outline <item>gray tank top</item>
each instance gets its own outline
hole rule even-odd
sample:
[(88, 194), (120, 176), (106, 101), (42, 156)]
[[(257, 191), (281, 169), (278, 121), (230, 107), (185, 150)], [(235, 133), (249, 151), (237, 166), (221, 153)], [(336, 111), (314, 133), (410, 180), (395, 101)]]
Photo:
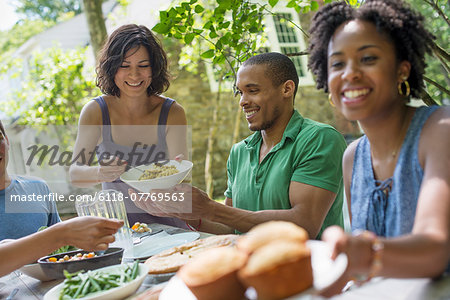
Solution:
[(373, 171), (369, 140), (364, 136), (359, 140), (355, 153), (351, 186), (351, 196), (352, 230), (360, 229), (372, 231), (379, 236), (393, 237), (411, 233), (414, 222), (418, 197), (423, 175), (423, 170), (419, 163), (418, 150), (421, 130), (429, 117), (439, 106), (417, 108), (412, 119), (401, 148), (393, 176), (383, 181), (375, 180)]
[[(97, 158), (101, 157), (102, 153), (106, 153), (113, 154), (119, 152), (124, 154), (124, 158), (128, 163), (128, 165), (134, 166), (140, 164), (148, 164), (154, 162), (157, 154), (165, 153), (165, 158), (168, 158), (167, 152), (166, 135), (166, 125), (169, 111), (171, 106), (175, 101), (167, 97), (162, 105), (158, 123), (158, 140), (157, 144), (150, 147), (133, 147), (117, 144), (112, 140), (111, 128), (111, 124), (108, 107), (103, 97), (100, 96), (94, 99), (100, 106), (102, 114), (102, 142), (97, 146), (96, 150)], [(187, 228), (185, 222), (179, 219), (175, 218), (159, 217), (151, 215), (137, 207), (134, 204), (128, 197), (125, 197), (125, 206), (127, 210), (128, 221), (131, 227), (136, 222), (141, 222), (149, 224), (154, 223), (164, 224), (183, 228)], [(122, 192), (126, 196), (128, 196), (128, 189), (131, 187), (119, 179), (115, 181), (102, 183), (103, 190), (112, 189)], [(128, 155), (134, 152), (134, 155)]]

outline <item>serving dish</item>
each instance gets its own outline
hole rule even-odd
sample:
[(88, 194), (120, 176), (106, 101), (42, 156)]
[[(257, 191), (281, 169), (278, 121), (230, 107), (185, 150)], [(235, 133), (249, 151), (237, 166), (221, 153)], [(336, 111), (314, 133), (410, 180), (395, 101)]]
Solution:
[(131, 168), (120, 176), (121, 180), (137, 190), (141, 192), (147, 193), (154, 189), (166, 189), (171, 188), (177, 184), (181, 183), (185, 178), (193, 167), (193, 163), (187, 160), (183, 160), (179, 162), (175, 160), (171, 160), (165, 165), (170, 166), (175, 166), (179, 173), (177, 173), (167, 176), (144, 180), (139, 180), (139, 178), (143, 173), (143, 172), (151, 167), (151, 165), (144, 165), (138, 166)]
[(64, 257), (65, 255), (72, 256), (78, 253), (88, 253), (91, 251), (76, 250), (55, 255), (51, 255), (40, 258), (38, 262), (44, 274), (51, 279), (64, 279), (64, 269), (71, 273), (83, 270), (85, 271), (97, 269), (104, 267), (121, 263), (124, 250), (123, 248), (115, 248), (113, 247), (108, 249), (103, 254), (103, 251), (99, 251), (95, 252), (97, 256), (80, 260), (60, 262), (52, 262), (46, 261), (50, 258), (56, 258), (57, 260)]
[(28, 264), (23, 266), (24, 267), (19, 268), (19, 271), (26, 275), (39, 280), (43, 282), (53, 280), (51, 277), (47, 276), (45, 272), (42, 269), (39, 263), (35, 262), (37, 263)]
[[(105, 291), (101, 291), (82, 298), (77, 299), (84, 300), (110, 300), (123, 299), (128, 296), (132, 294), (137, 290), (144, 280), (147, 275), (148, 271), (148, 267), (143, 264), (139, 264), (138, 274), (136, 278), (133, 280), (117, 287)], [(64, 286), (64, 282), (54, 287), (45, 294), (43, 300), (59, 300), (62, 291)], [(102, 268), (95, 271), (105, 273), (115, 272), (123, 270), (127, 267), (124, 263), (120, 265), (115, 265)]]

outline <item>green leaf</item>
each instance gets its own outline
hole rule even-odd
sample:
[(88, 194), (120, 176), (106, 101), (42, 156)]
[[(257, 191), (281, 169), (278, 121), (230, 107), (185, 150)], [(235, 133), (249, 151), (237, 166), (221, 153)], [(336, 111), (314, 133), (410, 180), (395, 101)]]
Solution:
[(186, 44), (190, 44), (193, 40), (195, 36), (195, 33), (189, 33), (184, 36), (184, 40)]
[(210, 38), (214, 39), (214, 38), (218, 37), (218, 33), (217, 35), (216, 31), (213, 30), (209, 32), (211, 33), (209, 34)]
[(214, 49), (209, 49), (211, 50), (206, 51), (200, 55), (202, 56), (200, 57), (207, 59), (207, 58), (211, 58), (213, 57), (215, 53)]
[(168, 34), (170, 30), (171, 26), (170, 28), (168, 25), (160, 23), (157, 23), (152, 29), (152, 31), (154, 31), (160, 34)]
[(271, 7), (273, 7), (277, 4), (279, 0), (269, 0), (269, 3)]
[(160, 11), (160, 22), (164, 22), (168, 17), (168, 15), (167, 11)]
[(319, 8), (319, 3), (318, 5), (317, 1), (311, 1), (311, 10), (314, 11), (318, 10)]
[(199, 5), (196, 5), (194, 10), (196, 14), (197, 13), (200, 13), (204, 11), (204, 10), (203, 6)]
[(173, 8), (171, 8), (168, 13), (168, 17), (171, 18), (173, 18), (177, 16), (178, 14), (177, 10), (176, 10)]

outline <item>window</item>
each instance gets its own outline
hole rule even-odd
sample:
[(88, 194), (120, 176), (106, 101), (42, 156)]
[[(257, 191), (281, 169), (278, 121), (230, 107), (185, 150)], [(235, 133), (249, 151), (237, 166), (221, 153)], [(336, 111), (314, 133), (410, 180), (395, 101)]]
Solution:
[[(266, 28), (267, 40), (266, 46), (259, 49), (258, 53), (271, 52), (277, 52), (285, 54), (297, 53), (308, 50), (305, 42), (303, 33), (290, 22), (289, 20), (296, 24), (300, 24), (299, 17), (294, 9), (284, 8), (280, 7), (280, 10), (274, 11), (276, 15), (267, 15), (264, 20)], [(302, 55), (300, 56), (290, 56), (296, 67), (297, 72), (299, 76), (299, 86), (315, 85), (312, 74), (307, 69), (307, 55)], [(208, 63), (206, 67), (211, 89), (211, 91), (216, 92), (218, 91), (218, 80), (214, 78), (213, 71), (210, 65)], [(222, 86), (222, 90), (231, 88), (233, 83), (226, 83)]]
[[(292, 24), (289, 20), (296, 24), (300, 24), (298, 14), (293, 10), (286, 9), (275, 13), (275, 15), (267, 17), (265, 21), (267, 27), (268, 41), (268, 46), (270, 47), (270, 51), (283, 53), (285, 54), (298, 53), (306, 50), (307, 48), (304, 38), (303, 33)], [(307, 55), (302, 55), (300, 56), (290, 56), (295, 65), (300, 79), (299, 84), (301, 86), (310, 85), (314, 85), (313, 77), (307, 69)]]

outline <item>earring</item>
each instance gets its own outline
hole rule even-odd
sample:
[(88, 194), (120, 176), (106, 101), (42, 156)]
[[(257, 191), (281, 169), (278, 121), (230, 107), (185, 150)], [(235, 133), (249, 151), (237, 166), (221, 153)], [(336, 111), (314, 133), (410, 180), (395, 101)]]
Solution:
[[(398, 92), (401, 96), (408, 97), (410, 94), (410, 86), (408, 82), (406, 77), (402, 79), (405, 81), (398, 83)], [(403, 84), (404, 82), (406, 92), (404, 94), (403, 91)]]
[(328, 96), (328, 98), (329, 102), (332, 107), (335, 107), (335, 105), (332, 100), (332, 97), (331, 92)]

